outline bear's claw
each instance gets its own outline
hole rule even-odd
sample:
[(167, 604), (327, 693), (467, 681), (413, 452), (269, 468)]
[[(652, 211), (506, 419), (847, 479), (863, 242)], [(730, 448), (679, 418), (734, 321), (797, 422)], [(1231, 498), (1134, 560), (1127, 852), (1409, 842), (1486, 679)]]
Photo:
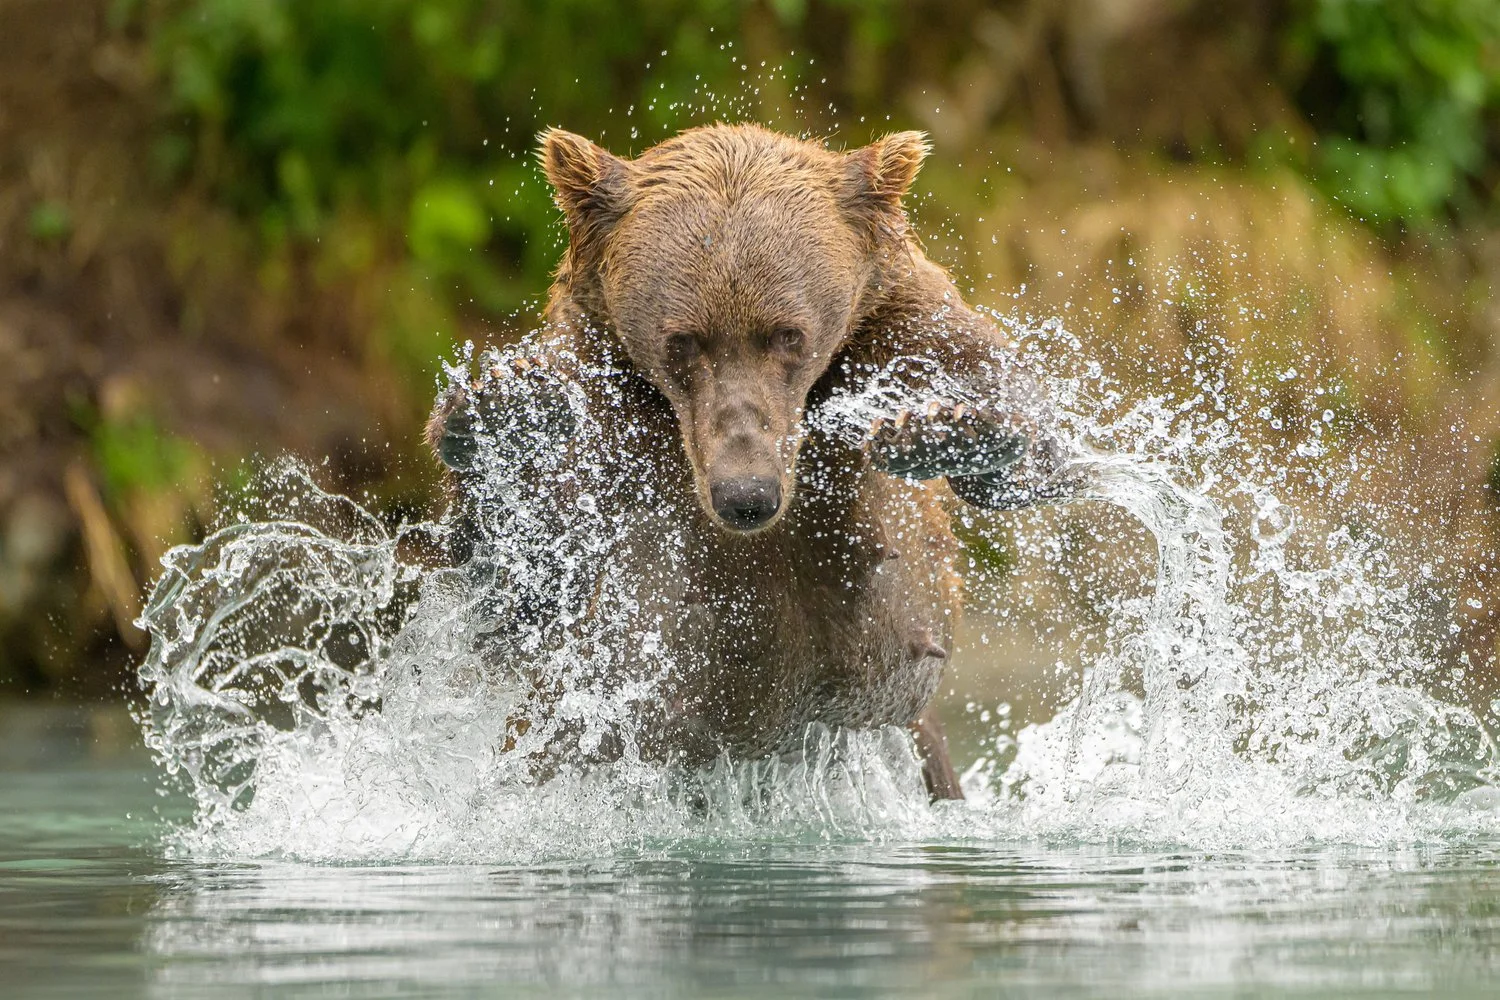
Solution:
[(871, 459), (875, 467), (890, 474), (918, 480), (986, 475), (1004, 471), (1024, 457), (1036, 434), (1035, 423), (1017, 414), (995, 414), (963, 403), (953, 404), (929, 403), (919, 415), (905, 409), (892, 418), (879, 418), (871, 425), (869, 443)]

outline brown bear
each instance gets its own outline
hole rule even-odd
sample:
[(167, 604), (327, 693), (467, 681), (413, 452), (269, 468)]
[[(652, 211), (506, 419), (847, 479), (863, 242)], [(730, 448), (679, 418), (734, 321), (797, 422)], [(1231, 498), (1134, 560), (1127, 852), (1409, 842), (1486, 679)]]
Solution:
[[(941, 488), (980, 508), (1011, 508), (1066, 499), (1074, 488), (1049, 402), (990, 321), (964, 303), (948, 274), (924, 257), (900, 202), (929, 149), (922, 133), (902, 132), (844, 153), (748, 124), (694, 128), (626, 160), (561, 129), (541, 134), (539, 159), (568, 225), (569, 242), (539, 330), (520, 357), (492, 361), (438, 402), (428, 439), (450, 472), (455, 560), (469, 560), (486, 547), (487, 508), (518, 502), (513, 491), (498, 499), (484, 485), (497, 466), (512, 465), (522, 492), (543, 496), (539, 518), (570, 516), (573, 533), (596, 526), (614, 539), (594, 563), (539, 551), (531, 560), (556, 558), (556, 573), (506, 612), (516, 619), (584, 621), (610, 599), (650, 629), (654, 656), (617, 656), (619, 677), (658, 674), (627, 738), (642, 756), (698, 766), (720, 755), (746, 759), (794, 749), (812, 722), (838, 727), (912, 726), (932, 796), (962, 797), (939, 726), (927, 708), (942, 675), (960, 605), (955, 542)], [(883, 379), (906, 402), (849, 435), (808, 416)], [(563, 681), (533, 677), (534, 698), (511, 732), (512, 745), (558, 704)], [(620, 749), (563, 743), (557, 727), (534, 755), (603, 756)], [(629, 566), (630, 594), (601, 583), (604, 564)], [(592, 421), (591, 444), (580, 444), (579, 419)], [(584, 449), (590, 457), (543, 461)]]

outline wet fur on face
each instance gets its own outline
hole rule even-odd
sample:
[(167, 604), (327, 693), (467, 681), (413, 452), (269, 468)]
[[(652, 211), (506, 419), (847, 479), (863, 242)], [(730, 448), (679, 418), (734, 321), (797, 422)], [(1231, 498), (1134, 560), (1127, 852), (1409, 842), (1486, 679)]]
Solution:
[(544, 134), (540, 157), (570, 225), (571, 246), (562, 273), (576, 299), (617, 335), (634, 365), (671, 403), (704, 511), (720, 525), (738, 531), (761, 531), (774, 526), (792, 502), (803, 413), (809, 392), (862, 318), (880, 278), (886, 246), (900, 244), (904, 220), (897, 205), (927, 149), (920, 134), (900, 133), (852, 153), (840, 153), (751, 126), (717, 126), (684, 133), (627, 162), (574, 135), (554, 130)]
[[(567, 382), (577, 389), (548, 433), (561, 461), (568, 461), (574, 402), (586, 406), (599, 435), (579, 471), (590, 479), (590, 517), (627, 532), (605, 558), (641, 583), (629, 600), (608, 599), (601, 564), (539, 556), (528, 569), (543, 582), (518, 622), (560, 622), (621, 610), (664, 643), (674, 669), (626, 642), (612, 674), (668, 681), (665, 697), (642, 708), (638, 745), (646, 757), (696, 766), (724, 753), (756, 756), (796, 747), (812, 721), (839, 728), (916, 724), (929, 790), (940, 798), (962, 796), (930, 709), (959, 611), (956, 547), (938, 479), (967, 504), (999, 510), (1065, 499), (1076, 489), (1045, 393), (1014, 358), (1001, 329), (964, 302), (957, 288), (908, 233), (900, 202), (927, 149), (919, 133), (899, 133), (845, 154), (751, 126), (718, 126), (687, 132), (627, 161), (565, 131), (544, 132), (539, 156), (569, 226), (569, 244), (531, 352), (446, 393), (433, 413), (429, 439), (448, 468), (453, 498), (451, 549), (456, 563), (477, 558), (486, 542), (486, 470), (472, 467), (477, 438), (516, 445), (516, 467), (500, 469), (557, 502), (533, 513), (561, 531), (575, 478), (528, 465), (541, 443), (528, 406)], [(919, 404), (876, 422), (860, 445), (801, 429), (810, 393), (852, 386), (911, 357), (924, 363), (899, 370), (904, 387)], [(606, 759), (613, 750), (572, 745), (565, 730), (536, 760)], [(559, 691), (543, 687), (528, 712), (551, 717)], [(496, 646), (497, 660), (513, 670), (514, 647), (505, 639)], [(799, 445), (809, 474), (793, 500)], [(943, 397), (955, 383), (972, 406)]]

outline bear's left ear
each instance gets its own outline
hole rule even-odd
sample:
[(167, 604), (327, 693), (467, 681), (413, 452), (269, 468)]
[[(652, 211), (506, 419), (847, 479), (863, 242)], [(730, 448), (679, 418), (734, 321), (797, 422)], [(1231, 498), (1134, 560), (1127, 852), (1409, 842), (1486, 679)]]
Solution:
[(566, 217), (575, 249), (606, 230), (623, 214), (628, 205), (630, 188), (627, 162), (581, 136), (556, 128), (549, 128), (539, 135), (538, 159), (548, 180), (554, 189), (554, 200)]
[(902, 196), (908, 191), (931, 147), (924, 132), (906, 131), (891, 134), (848, 154), (849, 172), (849, 202), (869, 208), (897, 209)]

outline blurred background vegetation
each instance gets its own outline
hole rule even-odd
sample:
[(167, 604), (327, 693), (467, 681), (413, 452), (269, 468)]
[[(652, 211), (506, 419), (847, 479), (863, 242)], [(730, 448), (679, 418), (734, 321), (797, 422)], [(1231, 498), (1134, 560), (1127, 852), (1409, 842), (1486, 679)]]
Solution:
[[(1464, 598), (1498, 591), (1493, 560), (1500, 486), (1500, 3), (1479, 0), (690, 0), (0, 0), (0, 693), (97, 698), (122, 690), (145, 638), (130, 624), (165, 547), (196, 537), (214, 517), (215, 484), (236, 479), (246, 456), (297, 452), (321, 467), (330, 487), (365, 497), (392, 520), (434, 510), (437, 476), (419, 441), (439, 365), (458, 341), (501, 342), (524, 331), (544, 295), (564, 234), (530, 154), (537, 131), (557, 123), (629, 154), (689, 125), (744, 118), (851, 147), (892, 128), (928, 129), (937, 149), (918, 183), (917, 219), (931, 256), (955, 269), (975, 299), (1027, 317), (1061, 317), (1111, 373), (1141, 394), (1191, 384), (1182, 351), (1220, 337), (1248, 362), (1225, 373), (1232, 391), (1270, 401), (1277, 417), (1254, 432), (1297, 441), (1300, 416), (1337, 406), (1341, 428), (1375, 441), (1402, 427), (1410, 458), (1371, 468), (1356, 486), (1373, 498), (1399, 498), (1444, 552), (1460, 631), (1452, 649), (1494, 666), (1494, 612)], [(1319, 380), (1277, 380), (1288, 362), (1319, 372)]]

